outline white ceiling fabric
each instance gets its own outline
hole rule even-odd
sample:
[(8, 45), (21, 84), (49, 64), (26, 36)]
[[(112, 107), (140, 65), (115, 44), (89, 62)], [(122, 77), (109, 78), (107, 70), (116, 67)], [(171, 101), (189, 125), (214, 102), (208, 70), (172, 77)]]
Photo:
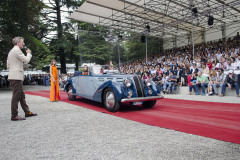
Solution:
[[(210, 28), (218, 28), (223, 25), (229, 25), (240, 22), (240, 0), (177, 0), (87, 0), (82, 5), (69, 16), (69, 18), (79, 21), (86, 22), (116, 29), (146, 34), (146, 25), (150, 25), (150, 35), (155, 36), (180, 36), (190, 34), (192, 30), (192, 18), (193, 20), (194, 32), (201, 32), (209, 28), (208, 23), (208, 16), (214, 16), (214, 25)], [(193, 16), (192, 8), (197, 8), (198, 13), (197, 16)]]

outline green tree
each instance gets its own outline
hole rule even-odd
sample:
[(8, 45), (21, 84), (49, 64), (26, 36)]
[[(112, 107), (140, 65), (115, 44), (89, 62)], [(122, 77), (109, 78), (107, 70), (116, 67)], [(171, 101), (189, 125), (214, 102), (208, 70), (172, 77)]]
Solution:
[[(129, 39), (131, 40), (127, 40), (124, 47), (125, 47), (125, 53), (124, 57), (128, 60), (144, 59), (146, 56), (146, 43), (142, 43), (138, 38), (138, 40), (134, 39)], [(148, 55), (149, 56), (159, 53), (163, 50), (162, 40), (161, 38), (153, 37), (148, 37), (147, 41), (147, 45)]]
[(42, 38), (46, 32), (46, 26), (41, 23), (40, 17), (40, 13), (44, 5), (41, 1), (37, 0), (21, 0), (21, 2), (17, 0), (2, 0), (0, 3), (0, 60), (0, 68), (6, 68), (6, 61), (9, 50), (13, 47), (12, 42), (12, 38), (17, 36), (21, 36), (25, 38), (25, 44), (32, 50), (33, 56), (31, 63), (33, 66), (38, 66), (38, 60), (43, 58), (49, 51), (47, 47), (40, 42)]
[[(49, 24), (49, 28), (47, 28), (51, 31), (55, 31), (56, 35), (52, 36), (49, 40), (48, 38), (49, 46), (51, 51), (55, 56), (56, 58), (60, 57), (59, 58), (61, 65), (61, 73), (66, 73), (66, 61), (68, 56), (73, 55), (68, 53), (73, 50), (73, 47), (71, 41), (72, 39), (70, 35), (69, 37), (69, 34), (72, 30), (72, 24), (67, 22), (63, 23), (61, 18), (63, 13), (68, 12), (69, 14), (71, 9), (75, 9), (79, 6), (85, 1), (83, 0), (78, 0), (80, 1), (72, 0), (53, 0), (46, 4), (45, 9), (43, 15), (45, 21)], [(64, 8), (68, 8), (68, 10), (64, 10)]]
[(109, 62), (113, 57), (111, 48), (111, 44), (105, 40), (103, 36), (99, 35), (95, 36), (90, 34), (86, 31), (87, 32), (82, 32), (80, 35), (81, 40), (80, 41), (80, 53), (85, 62), (94, 62), (98, 64), (105, 64)]
[(116, 41), (118, 42), (116, 42), (112, 44), (113, 50), (113, 58), (112, 60), (114, 64), (118, 64), (119, 62), (119, 53), (120, 55), (120, 61), (122, 62), (126, 61), (125, 54), (124, 42), (119, 41), (121, 42)]

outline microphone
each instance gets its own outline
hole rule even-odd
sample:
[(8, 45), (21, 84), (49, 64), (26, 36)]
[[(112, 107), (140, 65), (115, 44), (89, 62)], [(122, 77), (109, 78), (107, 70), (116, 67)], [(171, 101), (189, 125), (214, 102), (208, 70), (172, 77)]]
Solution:
[(26, 46), (22, 47), (26, 50), (29, 48)]

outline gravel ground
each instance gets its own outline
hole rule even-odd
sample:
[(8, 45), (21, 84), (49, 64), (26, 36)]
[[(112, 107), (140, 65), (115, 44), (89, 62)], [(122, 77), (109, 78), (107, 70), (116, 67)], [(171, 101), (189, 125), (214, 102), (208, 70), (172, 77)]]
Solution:
[[(240, 145), (185, 133), (167, 129), (147, 125), (106, 114), (98, 112), (63, 102), (49, 102), (49, 99), (30, 95), (26, 95), (26, 99), (31, 111), (38, 113), (38, 117), (31, 117), (24, 121), (18, 122), (11, 122), (10, 115), (11, 90), (7, 89), (0, 89), (0, 120), (1, 124), (0, 129), (0, 160), (23, 159), (27, 159), (31, 160), (38, 159), (67, 159), (74, 160), (72, 159), (84, 160), (88, 159), (93, 160), (172, 160), (191, 160), (195, 159), (200, 160), (211, 160), (215, 159), (220, 160), (240, 160)], [(48, 87), (30, 86), (25, 86), (25, 90), (36, 90), (49, 89)], [(168, 98), (183, 98), (178, 95), (167, 95)], [(19, 107), (19, 115), (24, 115), (20, 105)], [(184, 96), (185, 99), (190, 99), (196, 96)], [(199, 95), (198, 100), (203, 99)], [(220, 100), (228, 99), (224, 97)], [(239, 102), (237, 98), (233, 97)]]

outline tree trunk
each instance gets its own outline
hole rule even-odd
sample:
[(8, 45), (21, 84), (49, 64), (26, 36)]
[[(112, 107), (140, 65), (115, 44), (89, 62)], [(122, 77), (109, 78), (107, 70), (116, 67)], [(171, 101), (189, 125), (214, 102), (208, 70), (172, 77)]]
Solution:
[[(58, 35), (58, 39), (62, 39), (62, 32), (63, 34), (61, 19), (61, 8), (59, 0), (55, 0), (57, 15), (57, 21)], [(64, 53), (64, 48), (62, 47), (60, 47), (58, 51), (58, 55), (60, 56), (61, 70), (61, 74), (66, 74), (66, 57)]]
[(66, 57), (64, 53), (64, 49), (62, 48), (59, 49), (60, 54), (60, 58), (61, 68), (61, 74), (66, 74), (67, 73), (66, 68)]
[(78, 61), (80, 57), (81, 56), (76, 56), (75, 63), (75, 67), (76, 65), (75, 71), (78, 71), (78, 65), (79, 67)]

